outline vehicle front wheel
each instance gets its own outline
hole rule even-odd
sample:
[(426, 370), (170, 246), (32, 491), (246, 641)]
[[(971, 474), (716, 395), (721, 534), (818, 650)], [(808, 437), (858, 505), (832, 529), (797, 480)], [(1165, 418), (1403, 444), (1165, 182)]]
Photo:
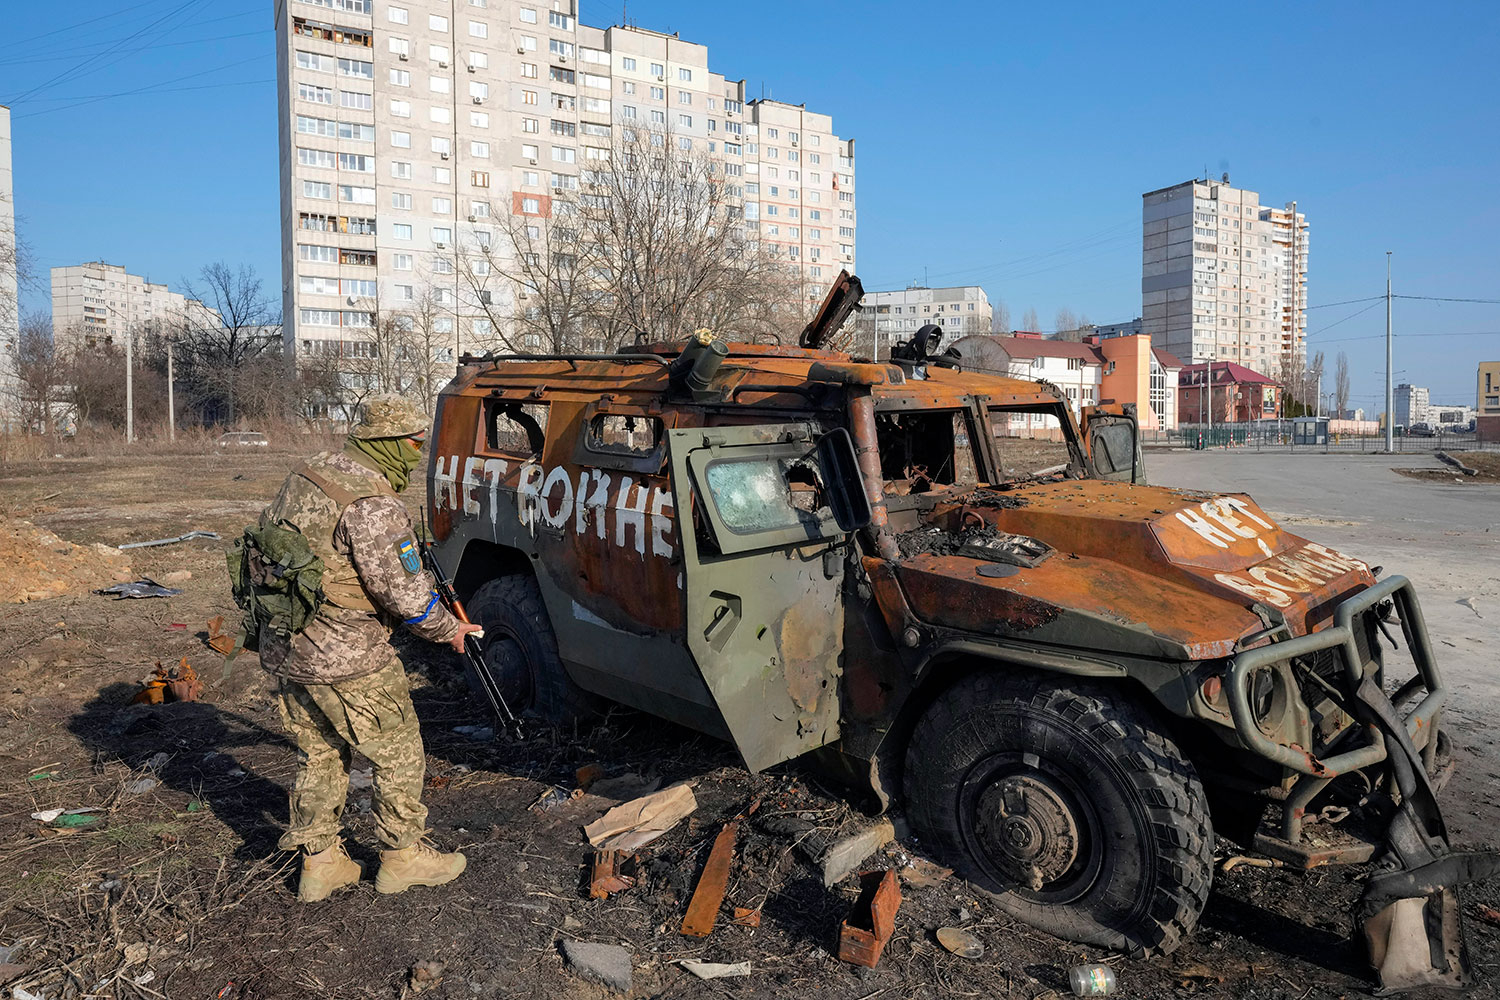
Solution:
[(972, 882), (995, 893), (999, 907), (1022, 921), (1069, 940), (1140, 954), (1171, 952), (1194, 929), (1211, 884), (1213, 836), (1204, 791), (1195, 770), (1151, 716), (1121, 691), (1091, 681), (988, 672), (966, 676), (938, 696), (918, 724), (906, 754), (905, 795), (913, 828)]
[[(485, 661), (513, 712), (529, 711), (549, 722), (565, 726), (584, 721), (598, 714), (599, 701), (576, 685), (567, 674), (559, 654), (557, 641), (537, 582), (527, 574), (509, 574), (490, 580), (480, 586), (465, 606), (473, 622), (484, 628), (485, 636), (481, 643)], [(488, 707), (488, 700), (471, 666), (466, 666), (469, 684), (477, 699)]]

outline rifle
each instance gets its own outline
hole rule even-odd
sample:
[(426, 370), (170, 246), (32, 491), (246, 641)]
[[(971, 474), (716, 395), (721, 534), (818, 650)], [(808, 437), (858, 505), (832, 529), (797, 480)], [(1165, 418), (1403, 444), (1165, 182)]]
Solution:
[[(465, 656), (470, 667), (474, 672), (496, 718), (512, 726), (518, 738), (525, 738), (520, 722), (505, 700), (498, 682), (485, 660), (480, 642), (484, 632), (467, 633), (464, 638)], [(427, 529), (425, 507), (422, 512), (422, 536), (420, 543), (423, 562), (432, 574), (439, 600), (461, 623), (472, 624), (448, 577), (433, 553), (431, 537)]]

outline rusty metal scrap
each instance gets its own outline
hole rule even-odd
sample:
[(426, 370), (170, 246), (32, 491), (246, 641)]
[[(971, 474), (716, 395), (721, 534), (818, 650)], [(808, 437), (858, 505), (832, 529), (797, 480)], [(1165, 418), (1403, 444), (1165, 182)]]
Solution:
[(727, 888), (727, 881), (733, 856), (739, 823), (735, 820), (726, 823), (713, 844), (683, 922), (681, 933), (688, 936), (703, 937), (712, 931)]
[(843, 961), (872, 968), (877, 965), (882, 953), (894, 930), (894, 919), (903, 899), (895, 870), (887, 870), (861, 873), (861, 894), (841, 927), (838, 957)]
[(607, 899), (611, 894), (625, 891), (635, 886), (637, 880), (633, 874), (626, 874), (627, 870), (633, 870), (637, 863), (635, 858), (617, 850), (596, 851), (593, 858), (589, 890), (590, 897), (596, 899)]

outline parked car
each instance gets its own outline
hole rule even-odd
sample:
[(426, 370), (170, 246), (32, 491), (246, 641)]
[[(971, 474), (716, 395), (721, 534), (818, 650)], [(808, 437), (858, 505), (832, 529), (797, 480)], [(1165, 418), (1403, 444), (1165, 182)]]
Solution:
[(217, 446), (221, 448), (236, 447), (265, 447), (270, 444), (267, 438), (262, 432), (246, 431), (226, 432), (217, 439)]
[(1435, 436), (1435, 432), (1431, 425), (1424, 423), (1414, 423), (1409, 429), (1408, 436), (1417, 437), (1431, 437)]

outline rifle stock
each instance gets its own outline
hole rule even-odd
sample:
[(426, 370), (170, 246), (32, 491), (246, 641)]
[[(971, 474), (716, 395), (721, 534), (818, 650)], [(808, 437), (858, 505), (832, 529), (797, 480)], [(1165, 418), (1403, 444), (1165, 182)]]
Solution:
[[(464, 636), (464, 646), (466, 659), (477, 677), (496, 718), (514, 728), (518, 737), (524, 736), (519, 720), (506, 701), (497, 680), (484, 658), (480, 640), (471, 633)], [(422, 513), (422, 535), (420, 546), (423, 562), (432, 575), (439, 600), (461, 623), (474, 624), (468, 616), (449, 579), (434, 555), (424, 509)]]

